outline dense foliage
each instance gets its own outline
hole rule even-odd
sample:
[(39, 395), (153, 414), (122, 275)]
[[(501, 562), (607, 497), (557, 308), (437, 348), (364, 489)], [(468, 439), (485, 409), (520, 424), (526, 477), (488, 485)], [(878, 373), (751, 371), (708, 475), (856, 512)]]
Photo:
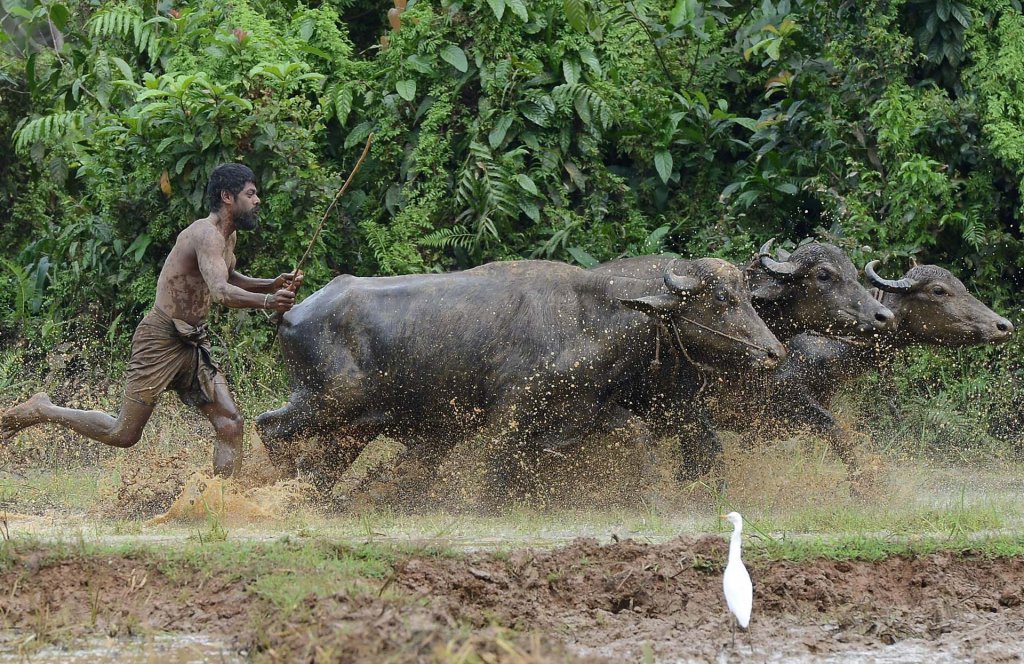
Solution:
[[(1, 334), (49, 345), (83, 331), (121, 344), (151, 300), (156, 274), (178, 230), (203, 212), (202, 189), (213, 166), (241, 159), (256, 171), (265, 203), (260, 230), (240, 239), (240, 269), (255, 275), (274, 274), (294, 263), (370, 132), (376, 134), (371, 156), (332, 219), (310, 265), (308, 283), (315, 288), (337, 273), (386, 274), (464, 268), (492, 259), (543, 257), (588, 264), (622, 255), (667, 251), (743, 259), (765, 239), (824, 238), (844, 246), (858, 263), (881, 257), (889, 275), (899, 275), (912, 259), (948, 266), (1002, 312), (1014, 316), (1023, 303), (1024, 59), (1024, 17), (1019, 0), (710, 1), (574, 0), (396, 0), (396, 9), (368, 1), (204, 0), (177, 5), (169, 0), (2, 0), (0, 48), (0, 285)], [(243, 316), (232, 323), (258, 345), (269, 339), (269, 328)]]

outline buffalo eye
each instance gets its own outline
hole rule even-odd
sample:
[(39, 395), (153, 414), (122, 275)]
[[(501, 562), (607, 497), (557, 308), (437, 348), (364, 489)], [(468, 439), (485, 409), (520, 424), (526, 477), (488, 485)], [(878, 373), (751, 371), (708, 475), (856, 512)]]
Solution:
[(826, 270), (820, 270), (817, 275), (817, 279), (821, 282), (828, 282), (833, 278), (830, 272)]
[(728, 295), (723, 291), (718, 291), (715, 295), (715, 299), (719, 302), (724, 303), (728, 301)]
[(945, 288), (937, 285), (933, 287), (932, 292), (937, 296), (942, 296), (948, 294)]

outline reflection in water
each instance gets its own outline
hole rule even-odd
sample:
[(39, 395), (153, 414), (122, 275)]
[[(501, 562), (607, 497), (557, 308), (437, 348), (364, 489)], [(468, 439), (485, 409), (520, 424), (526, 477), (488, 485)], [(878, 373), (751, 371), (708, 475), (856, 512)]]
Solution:
[(145, 664), (194, 664), (211, 662), (238, 663), (245, 661), (243, 654), (234, 651), (225, 643), (207, 635), (163, 635), (140, 638), (115, 638), (79, 640), (70, 648), (54, 646), (37, 647), (29, 635), (12, 632), (0, 633), (0, 664), (30, 661), (34, 664), (92, 663)]

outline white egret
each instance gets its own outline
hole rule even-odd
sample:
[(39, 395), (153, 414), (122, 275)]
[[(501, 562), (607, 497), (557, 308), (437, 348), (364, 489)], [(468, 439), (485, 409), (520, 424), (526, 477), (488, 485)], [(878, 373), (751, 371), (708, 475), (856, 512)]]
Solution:
[(736, 621), (732, 626), (732, 645), (735, 646), (735, 626), (737, 622), (744, 629), (748, 628), (752, 609), (752, 583), (749, 575), (741, 559), (741, 537), (743, 521), (739, 513), (732, 512), (722, 518), (728, 520), (734, 527), (730, 542), (728, 560), (723, 577), (723, 589), (728, 607), (731, 612), (735, 617)]

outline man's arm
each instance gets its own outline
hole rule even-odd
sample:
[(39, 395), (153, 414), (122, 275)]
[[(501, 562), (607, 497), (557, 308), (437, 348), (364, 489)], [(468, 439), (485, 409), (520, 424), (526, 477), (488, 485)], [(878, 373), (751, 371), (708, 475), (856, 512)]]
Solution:
[(294, 273), (284, 273), (273, 279), (262, 279), (247, 276), (232, 268), (229, 270), (228, 283), (253, 293), (273, 293), (283, 288), (287, 288), (294, 292), (299, 286), (293, 282), (301, 282), (301, 272), (297, 281)]
[[(286, 289), (281, 289), (263, 294), (250, 291), (231, 283), (229, 279), (230, 272), (223, 256), (225, 241), (221, 234), (211, 229), (198, 238), (195, 247), (199, 268), (210, 292), (212, 301), (234, 308), (265, 308), (283, 312), (289, 311), (294, 303), (294, 293)], [(272, 284), (278, 280), (271, 280)]]
[(272, 287), (275, 285), (276, 279), (263, 279), (250, 277), (239, 272), (233, 268), (229, 270), (228, 283), (249, 292), (256, 293), (269, 293), (274, 292), (278, 289)]

